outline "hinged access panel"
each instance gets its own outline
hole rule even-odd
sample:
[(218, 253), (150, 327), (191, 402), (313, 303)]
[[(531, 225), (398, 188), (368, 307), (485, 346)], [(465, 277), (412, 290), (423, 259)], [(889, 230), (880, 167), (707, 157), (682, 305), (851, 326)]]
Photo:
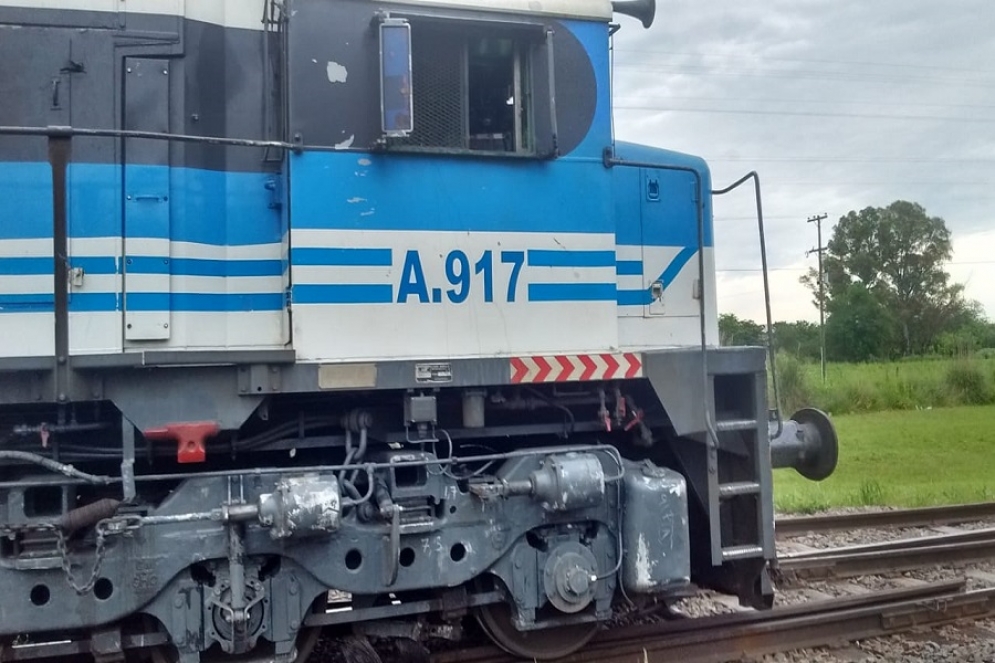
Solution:
[(643, 246), (642, 257), (644, 284), (648, 292), (644, 312), (645, 316), (698, 317), (700, 310), (696, 295), (700, 273), (698, 267), (698, 237), (695, 222), (697, 218), (697, 190), (694, 177), (690, 173), (648, 168), (640, 170), (640, 191)]
[[(167, 340), (170, 336), (170, 143), (164, 140), (124, 139), (124, 308), (125, 340), (130, 341)], [(124, 126), (126, 130), (168, 133), (170, 129), (169, 60), (147, 58), (126, 58), (124, 74)]]

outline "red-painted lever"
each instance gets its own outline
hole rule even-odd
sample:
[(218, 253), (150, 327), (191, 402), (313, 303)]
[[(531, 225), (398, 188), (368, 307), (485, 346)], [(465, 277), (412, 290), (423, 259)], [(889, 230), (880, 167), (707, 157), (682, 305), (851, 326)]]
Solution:
[(206, 461), (206, 439), (217, 435), (220, 431), (220, 426), (217, 422), (174, 423), (160, 428), (151, 429), (144, 431), (144, 436), (151, 441), (175, 441), (177, 445), (177, 462), (183, 464), (201, 463)]

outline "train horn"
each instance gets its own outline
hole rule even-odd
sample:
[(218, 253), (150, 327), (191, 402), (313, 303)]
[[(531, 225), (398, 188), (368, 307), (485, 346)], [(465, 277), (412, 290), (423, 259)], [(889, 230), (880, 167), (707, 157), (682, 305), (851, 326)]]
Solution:
[(784, 422), (781, 434), (770, 441), (772, 467), (779, 468), (792, 467), (805, 477), (814, 481), (820, 481), (831, 475), (836, 468), (838, 457), (838, 441), (836, 431), (828, 416), (819, 410), (807, 408), (795, 413), (790, 420)]
[(647, 30), (652, 24), (654, 20), (656, 11), (656, 0), (613, 0), (612, 5), (615, 12), (634, 17), (640, 20)]

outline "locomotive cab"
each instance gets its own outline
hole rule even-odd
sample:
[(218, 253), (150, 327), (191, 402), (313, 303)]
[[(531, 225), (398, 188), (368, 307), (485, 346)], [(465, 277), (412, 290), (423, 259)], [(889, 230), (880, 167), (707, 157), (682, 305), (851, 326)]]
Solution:
[(545, 661), (570, 655), (633, 605), (673, 602), (697, 585), (731, 593), (750, 606), (770, 607), (774, 549), (771, 469), (784, 466), (821, 480), (835, 468), (837, 438), (826, 415), (808, 409), (783, 422), (768, 393), (765, 349), (718, 347), (711, 176), (702, 158), (618, 141), (612, 136), (609, 49), (617, 13), (653, 23), (654, 0), (487, 0), (201, 0), (187, 3), (9, 0), (0, 3), (0, 61), (25, 65), (0, 81), (0, 352), (0, 658), (51, 660), (69, 651), (102, 659), (152, 655), (158, 660), (304, 661), (320, 634), (470, 641), (479, 630), (511, 654)]

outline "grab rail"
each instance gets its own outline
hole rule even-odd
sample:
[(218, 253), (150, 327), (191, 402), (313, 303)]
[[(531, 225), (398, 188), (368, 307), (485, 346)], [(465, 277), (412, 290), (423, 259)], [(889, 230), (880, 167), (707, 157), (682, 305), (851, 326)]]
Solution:
[(712, 196), (718, 196), (726, 194), (734, 190), (750, 179), (754, 180), (754, 185), (761, 253), (762, 272), (764, 285), (766, 320), (766, 349), (770, 366), (775, 415), (777, 426), (775, 437), (779, 436), (783, 429), (783, 423), (778, 388), (772, 320), (771, 304), (765, 234), (764, 227), (760, 178), (756, 171), (752, 171), (727, 187), (712, 191)]

